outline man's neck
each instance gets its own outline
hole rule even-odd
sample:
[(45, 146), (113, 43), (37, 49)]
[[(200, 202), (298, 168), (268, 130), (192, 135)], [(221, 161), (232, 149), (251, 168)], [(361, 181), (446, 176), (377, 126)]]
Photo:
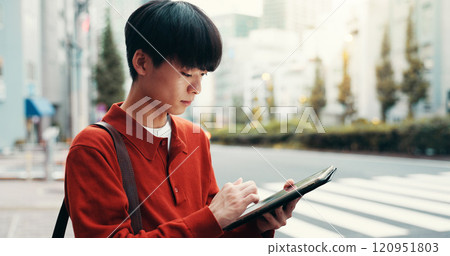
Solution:
[(158, 116), (149, 118), (151, 114), (158, 110), (158, 105), (142, 114), (141, 111), (153, 101), (150, 99), (144, 102), (136, 108), (135, 104), (139, 102), (143, 97), (140, 98), (136, 95), (141, 95), (135, 91), (136, 86), (132, 87), (128, 96), (124, 102), (120, 107), (121, 108), (126, 111), (128, 115), (132, 116), (137, 122), (146, 127), (153, 128), (161, 128), (166, 124), (167, 120), (167, 112), (160, 113)]

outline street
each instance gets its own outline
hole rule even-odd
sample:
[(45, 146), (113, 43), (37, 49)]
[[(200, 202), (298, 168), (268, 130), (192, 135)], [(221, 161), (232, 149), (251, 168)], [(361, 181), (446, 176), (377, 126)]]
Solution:
[(298, 181), (333, 164), (338, 169), (331, 182), (304, 196), (297, 206), (292, 219), (276, 233), (276, 237), (450, 237), (450, 161), (444, 161), (336, 153), (295, 150), (280, 150), (265, 148), (217, 146), (212, 147), (213, 164), (220, 188), (228, 181), (233, 181), (243, 176), (244, 180), (254, 180), (258, 186), (261, 199), (281, 189), (286, 179), (291, 178)]
[[(276, 237), (450, 237), (450, 163), (445, 161), (335, 153), (295, 150), (211, 145), (213, 163), (219, 188), (227, 182), (232, 182), (241, 177), (245, 180), (254, 180), (258, 186), (261, 199), (282, 188), (285, 178), (291, 178), (297, 181), (331, 165), (338, 168), (333, 181), (306, 195), (297, 206), (293, 216), (285, 227), (276, 232)], [(0, 180), (0, 237), (50, 237), (63, 196), (63, 181)], [(13, 175), (13, 171), (7, 171), (1, 164), (0, 177), (4, 178)], [(38, 166), (32, 172), (33, 177), (43, 177), (43, 169)], [(19, 168), (14, 170), (17, 174), (15, 178), (26, 177), (26, 171)], [(56, 167), (52, 177), (62, 177), (63, 168)], [(73, 233), (69, 225), (66, 237), (73, 237)], [(9, 166), (21, 166), (10, 159)], [(62, 150), (59, 155), (60, 159), (66, 151)]]

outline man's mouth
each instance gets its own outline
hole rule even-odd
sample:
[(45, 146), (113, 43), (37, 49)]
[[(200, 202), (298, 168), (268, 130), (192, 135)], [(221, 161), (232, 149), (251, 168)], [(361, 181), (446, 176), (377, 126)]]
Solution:
[(192, 101), (186, 101), (182, 100), (181, 102), (187, 106), (191, 105)]

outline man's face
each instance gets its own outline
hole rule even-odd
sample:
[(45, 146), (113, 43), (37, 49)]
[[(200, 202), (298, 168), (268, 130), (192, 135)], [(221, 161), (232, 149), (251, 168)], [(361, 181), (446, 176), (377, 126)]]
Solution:
[(168, 111), (168, 113), (176, 115), (184, 113), (186, 109), (192, 102), (197, 94), (199, 94), (201, 90), (201, 85), (202, 77), (207, 74), (207, 71), (201, 70), (197, 68), (190, 69), (182, 67), (177, 61), (171, 61), (171, 65), (165, 61), (157, 68), (155, 68), (147, 75), (142, 77), (144, 81), (143, 93), (153, 99), (159, 100), (164, 104), (168, 104), (172, 106)]

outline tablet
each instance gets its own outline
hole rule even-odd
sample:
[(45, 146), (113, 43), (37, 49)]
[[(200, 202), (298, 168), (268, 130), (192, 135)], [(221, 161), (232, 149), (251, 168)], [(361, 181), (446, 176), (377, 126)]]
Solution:
[(296, 183), (295, 182), (296, 189), (288, 192), (289, 191), (282, 190), (270, 196), (265, 199), (260, 201), (256, 204), (249, 206), (239, 218), (234, 222), (223, 228), (226, 231), (231, 230), (253, 219), (279, 207), (286, 204), (291, 201), (305, 194), (330, 181), (337, 168), (331, 166), (326, 169), (318, 172)]

